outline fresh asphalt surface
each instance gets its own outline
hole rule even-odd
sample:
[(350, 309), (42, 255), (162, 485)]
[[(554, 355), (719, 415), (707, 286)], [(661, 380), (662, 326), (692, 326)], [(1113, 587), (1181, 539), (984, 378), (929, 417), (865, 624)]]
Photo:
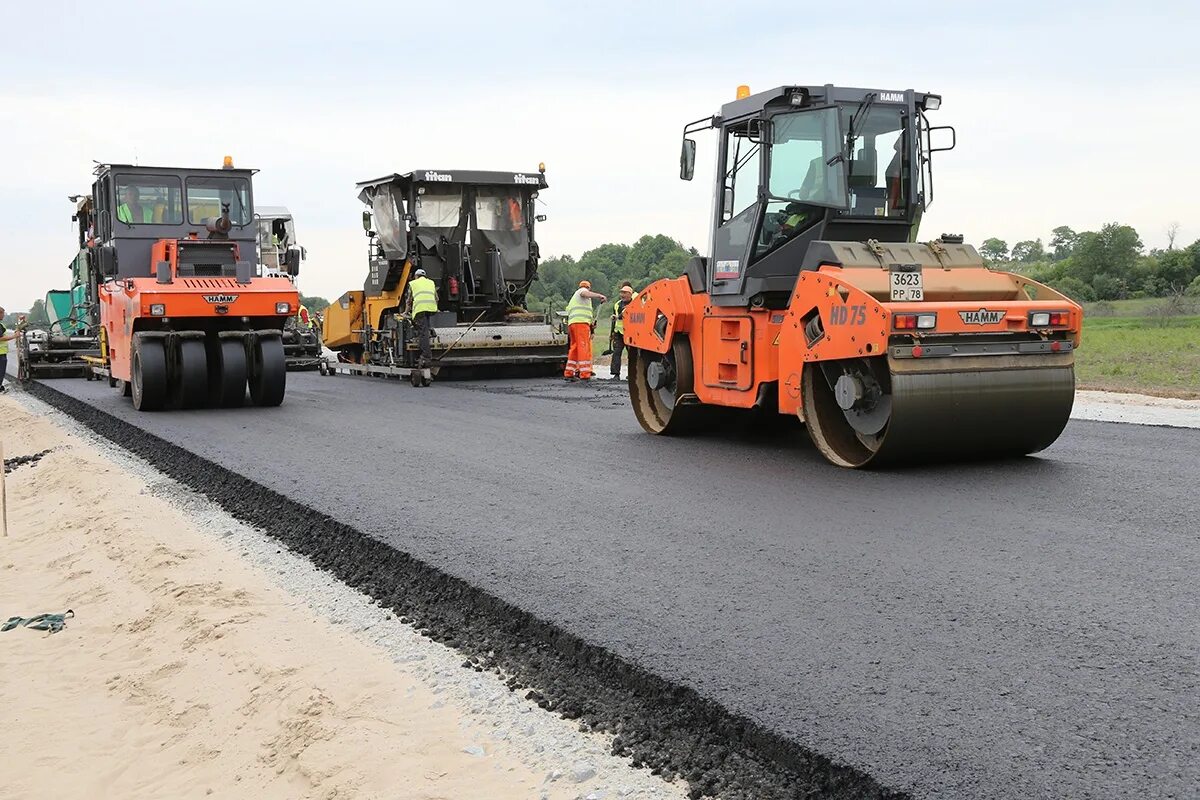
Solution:
[(1200, 790), (1200, 498), (1200, 431), (1072, 421), (1057, 444), (1038, 457), (1000, 462), (860, 473), (827, 466), (799, 428), (770, 438), (727, 432), (684, 440), (645, 435), (631, 413), (623, 384), (567, 385), (555, 380), (441, 384), (425, 390), (378, 379), (293, 373), (281, 408), (141, 414), (102, 381), (58, 380), (50, 385), (366, 532), (702, 694), (811, 748), (920, 798), (1195, 797)]

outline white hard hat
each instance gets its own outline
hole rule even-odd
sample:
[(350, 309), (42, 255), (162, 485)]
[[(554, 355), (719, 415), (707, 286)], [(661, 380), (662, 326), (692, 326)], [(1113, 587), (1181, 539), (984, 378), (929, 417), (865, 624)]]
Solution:
[(421, 269), (417, 269), (414, 273), (415, 277), (422, 277), (426, 276), (426, 274), (425, 270)]

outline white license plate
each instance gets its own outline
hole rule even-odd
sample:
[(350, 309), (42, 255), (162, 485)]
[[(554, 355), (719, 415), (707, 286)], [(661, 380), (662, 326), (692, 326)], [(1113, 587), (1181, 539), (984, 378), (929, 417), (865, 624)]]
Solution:
[(922, 273), (917, 271), (911, 272), (891, 271), (890, 276), (892, 301), (923, 301), (923, 280)]

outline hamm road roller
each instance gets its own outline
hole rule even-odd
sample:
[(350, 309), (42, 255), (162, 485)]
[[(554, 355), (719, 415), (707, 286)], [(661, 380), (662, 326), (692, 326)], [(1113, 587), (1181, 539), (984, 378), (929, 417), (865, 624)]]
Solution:
[[(102, 350), (95, 370), (131, 397), (137, 410), (207, 406), (234, 407), (243, 405), (247, 392), (255, 405), (278, 406), (285, 395), (285, 355), (281, 338), (284, 322), (298, 311), (299, 294), (288, 277), (256, 276), (256, 232), (251, 193), (252, 170), (234, 168), (228, 156), (222, 169), (189, 169), (103, 164), (96, 167), (91, 213), (79, 219), (88, 259), (92, 261)], [(294, 275), (300, 261), (298, 254), (288, 262)]]
[(989, 269), (975, 249), (950, 234), (926, 243), (916, 242), (920, 217), (932, 199), (932, 154), (955, 147), (953, 128), (931, 126), (926, 115), (941, 107), (939, 94), (817, 86), (785, 86), (752, 95), (745, 86), (720, 114), (685, 125), (680, 177), (692, 179), (697, 145), (688, 135), (710, 128), (719, 132), (710, 256), (691, 259), (681, 277), (657, 281), (638, 294), (626, 313), (625, 339), (632, 352), (629, 387), (634, 413), (647, 432), (669, 435), (727, 423), (731, 416), (718, 409), (754, 409), (799, 417), (821, 455), (846, 468), (906, 461), (963, 459), (1034, 453), (1054, 443), (1068, 420), (1074, 397), (1074, 351), (1079, 344), (1083, 310), (1065, 295), (1021, 276)]

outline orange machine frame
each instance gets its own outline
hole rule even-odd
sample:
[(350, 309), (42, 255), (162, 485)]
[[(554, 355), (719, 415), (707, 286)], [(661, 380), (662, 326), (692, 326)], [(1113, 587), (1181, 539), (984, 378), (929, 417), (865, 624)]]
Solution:
[[(708, 292), (692, 293), (686, 277), (656, 282), (639, 293), (625, 317), (625, 343), (633, 348), (666, 354), (676, 336), (687, 336), (694, 364), (693, 392), (700, 403), (747, 409), (764, 403), (764, 391), (777, 384), (779, 413), (800, 414), (800, 378), (806, 364), (841, 359), (887, 355), (891, 337), (899, 333), (911, 336), (918, 345), (928, 335), (1030, 332), (1046, 336), (1067, 332), (1067, 340), (1079, 345), (1082, 307), (1058, 292), (1014, 274), (979, 267), (924, 271), (926, 301), (916, 302), (889, 302), (889, 270), (822, 265), (818, 270), (801, 272), (787, 309), (775, 309), (713, 306)], [(935, 330), (892, 330), (895, 314), (938, 314)], [(1067, 323), (1052, 327), (1032, 328), (1029, 314), (1039, 311), (1066, 312)], [(809, 343), (804, 326), (815, 309), (826, 323), (822, 335)], [(965, 323), (959, 312), (979, 311), (985, 305), (995, 321)], [(952, 301), (935, 299), (950, 296), (964, 298)], [(1029, 299), (1032, 293), (1051, 299)]]
[[(292, 282), (283, 277), (253, 277), (245, 285), (230, 277), (179, 277), (177, 267), (179, 240), (165, 239), (153, 243), (151, 264), (167, 262), (172, 281), (163, 284), (153, 277), (139, 277), (111, 280), (99, 285), (100, 316), (105, 335), (107, 360), (112, 378), (131, 381), (131, 349), (134, 333), (152, 328), (152, 323), (168, 324), (172, 320), (241, 318), (247, 321), (270, 319), (281, 325), (283, 319), (298, 312), (299, 294)], [(288, 314), (278, 314), (277, 304), (288, 302)], [(152, 314), (152, 306), (162, 305), (163, 314)], [(240, 255), (237, 242), (230, 242), (236, 258)]]

